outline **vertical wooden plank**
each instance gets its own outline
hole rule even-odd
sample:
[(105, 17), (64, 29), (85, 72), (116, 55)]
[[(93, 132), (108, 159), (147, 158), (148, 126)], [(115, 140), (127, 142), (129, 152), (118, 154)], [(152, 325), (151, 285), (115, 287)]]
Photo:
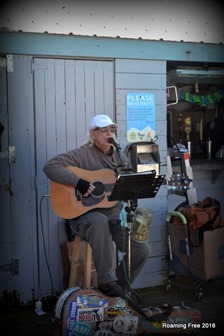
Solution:
[(94, 79), (95, 73), (95, 61), (86, 61), (85, 64), (85, 91), (86, 99), (85, 97), (86, 117), (86, 124), (87, 124), (86, 128), (86, 132), (88, 132), (88, 124), (90, 119), (96, 114), (95, 107), (95, 98), (96, 100), (95, 93), (95, 77)]
[[(5, 286), (10, 290), (15, 289), (19, 291), (22, 301), (29, 300), (32, 294), (32, 290), (36, 285), (36, 280), (35, 276), (37, 272), (36, 246), (36, 198), (34, 186), (34, 156), (33, 127), (34, 122), (33, 117), (33, 97), (32, 84), (33, 86), (31, 67), (31, 57), (25, 56), (13, 56), (13, 72), (7, 74), (8, 80), (8, 103), (10, 134), (9, 133), (10, 143), (16, 146), (16, 162), (10, 166), (10, 175), (12, 183), (11, 212), (11, 222), (7, 224), (11, 225), (12, 244), (11, 246), (13, 259), (18, 259), (19, 265), (18, 274), (12, 275), (12, 287)], [(30, 276), (26, 276), (29, 269)]]
[(40, 59), (34, 59), (34, 65), (35, 69), (33, 74), (34, 78), (34, 85), (35, 107), (35, 129), (36, 135), (39, 140), (36, 144), (36, 160), (37, 176), (39, 184), (43, 180), (47, 181), (42, 170), (43, 165), (46, 160), (47, 156), (46, 147), (47, 140), (46, 133), (47, 135), (46, 129), (47, 125), (46, 124), (46, 108), (45, 93), (46, 89), (45, 74), (45, 70), (47, 66), (46, 60)]
[(66, 130), (66, 126), (65, 105), (65, 70), (64, 63), (65, 61), (60, 59), (56, 59), (55, 62), (55, 109), (56, 117), (55, 115), (56, 121), (56, 139), (57, 153), (61, 153), (65, 151), (66, 149), (66, 136), (65, 138)]
[[(49, 108), (53, 109), (53, 114), (51, 118), (55, 125), (55, 135), (56, 154), (59, 154), (67, 150), (67, 143), (66, 100), (66, 85), (65, 64), (65, 60), (59, 59), (54, 60), (54, 87), (47, 85), (47, 92), (50, 91), (52, 96), (51, 106), (49, 103)], [(60, 245), (63, 240), (65, 240), (64, 221), (56, 216), (53, 212), (51, 206), (50, 201), (49, 204), (50, 207), (48, 216), (48, 235), (49, 257), (50, 268), (52, 273), (55, 289), (60, 288), (62, 284), (63, 278), (59, 276), (62, 272), (62, 266), (60, 256)], [(50, 123), (46, 133), (50, 134), (51, 131), (51, 127)], [(53, 83), (53, 73), (51, 71), (50, 75)], [(48, 73), (51, 68), (50, 66)]]
[[(0, 265), (10, 264), (12, 260), (12, 234), (11, 236), (12, 224), (10, 218), (10, 167), (7, 156), (4, 158), (0, 158), (0, 182), (1, 186), (0, 199), (0, 204), (1, 208), (0, 215), (1, 230), (0, 239)], [(8, 118), (9, 118), (8, 112), (7, 99), (7, 84), (6, 67), (1, 67), (0, 70), (1, 73), (0, 78), (0, 121), (3, 128), (1, 135), (1, 145), (0, 152), (8, 151), (9, 144), (8, 140), (9, 132)], [(11, 278), (8, 272), (0, 272), (0, 292), (2, 293), (7, 287), (11, 288), (12, 284)], [(6, 62), (6, 58), (0, 58), (0, 60)]]
[(70, 265), (70, 271), (69, 284), (69, 288), (74, 287), (77, 285), (78, 272), (79, 260), (79, 256), (81, 244), (81, 237), (77, 236), (75, 240), (72, 245), (72, 251)]
[[(36, 157), (36, 166), (37, 192), (38, 204), (40, 205), (42, 196), (47, 193), (46, 187), (48, 182), (46, 177), (43, 172), (43, 166), (46, 161), (47, 155), (47, 150), (46, 146), (47, 142), (47, 133), (46, 110), (46, 84), (45, 73), (48, 66), (46, 59), (34, 59), (33, 63), (33, 67), (35, 106), (35, 129)], [(45, 258), (49, 259), (48, 246), (48, 225), (46, 225), (46, 216), (40, 215), (46, 213), (46, 203), (44, 200), (40, 206), (41, 214), (38, 210), (37, 217), (37, 249), (38, 257), (37, 255), (38, 269), (38, 286), (37, 291), (39, 296), (43, 294), (50, 286), (49, 276), (47, 271)], [(45, 181), (46, 185), (41, 184)], [(46, 256), (45, 253), (45, 248), (46, 250)]]
[(112, 120), (116, 118), (115, 114), (114, 101), (114, 94), (115, 90), (114, 83), (114, 69), (113, 62), (103, 62), (103, 73), (104, 93), (104, 108), (105, 114), (109, 115), (112, 119)]
[(95, 84), (95, 114), (105, 114), (105, 108), (104, 85), (104, 79), (103, 66), (102, 62), (96, 62), (95, 67), (95, 74), (94, 78)]
[(44, 162), (41, 162), (42, 168), (45, 163), (48, 160), (57, 154), (56, 137), (57, 137), (56, 132), (56, 103), (55, 80), (55, 60), (51, 59), (45, 59), (46, 67), (44, 71), (45, 92), (43, 92), (43, 98), (46, 104), (43, 123), (45, 119), (45, 124), (40, 125), (45, 131), (45, 148), (46, 152), (45, 159), (43, 155)]
[(86, 246), (86, 258), (85, 262), (86, 262), (85, 266), (84, 279), (84, 283), (86, 288), (90, 288), (91, 282), (91, 272), (92, 256), (92, 249), (90, 245), (90, 244), (87, 243)]
[(76, 75), (75, 92), (76, 103), (77, 119), (76, 131), (77, 137), (77, 147), (78, 147), (83, 143), (87, 129), (87, 125), (85, 111), (85, 82), (84, 77), (85, 79), (85, 74), (84, 61), (76, 61), (75, 64), (75, 77)]
[(76, 80), (75, 71), (75, 61), (73, 60), (65, 60), (65, 96), (66, 106), (65, 104), (66, 112), (65, 110), (66, 116), (66, 150), (74, 149), (77, 145), (77, 138), (76, 131), (78, 118), (77, 114), (75, 101), (76, 97), (75, 92), (75, 84)]

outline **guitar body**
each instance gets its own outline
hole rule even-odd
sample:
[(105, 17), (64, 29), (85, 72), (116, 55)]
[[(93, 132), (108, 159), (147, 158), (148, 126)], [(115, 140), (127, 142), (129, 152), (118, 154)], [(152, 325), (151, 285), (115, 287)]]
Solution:
[(115, 206), (117, 203), (117, 201), (109, 201), (107, 196), (110, 196), (113, 186), (116, 180), (116, 176), (113, 170), (109, 169), (102, 169), (94, 171), (90, 171), (75, 167), (69, 166), (65, 168), (72, 172), (80, 178), (88, 181), (95, 187), (94, 191), (91, 196), (85, 197), (79, 193), (77, 189), (74, 187), (67, 186), (50, 180), (50, 197), (53, 210), (58, 216), (64, 219), (68, 219), (75, 218), (93, 209), (100, 208), (109, 208)]

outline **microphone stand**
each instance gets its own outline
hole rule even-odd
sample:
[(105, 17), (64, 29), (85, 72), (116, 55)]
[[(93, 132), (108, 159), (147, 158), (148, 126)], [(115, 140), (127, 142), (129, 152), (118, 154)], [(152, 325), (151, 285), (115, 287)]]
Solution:
[[(127, 214), (127, 243), (128, 241), (127, 249), (128, 253), (127, 251), (128, 259), (127, 257), (128, 271), (128, 279), (130, 283), (131, 275), (131, 239), (132, 225), (134, 222), (134, 213), (138, 205), (137, 200), (128, 200), (127, 203), (128, 204), (125, 208), (125, 210)], [(130, 288), (130, 284), (128, 284), (129, 286)]]
[[(117, 140), (116, 139), (112, 137), (108, 139), (108, 143), (112, 144), (112, 147), (113, 145), (115, 152), (114, 150), (113, 158), (116, 163), (116, 169), (118, 176), (122, 170), (123, 172), (122, 167), (124, 167), (124, 165), (121, 159), (121, 147)], [(116, 151), (117, 155), (116, 157), (115, 151)]]

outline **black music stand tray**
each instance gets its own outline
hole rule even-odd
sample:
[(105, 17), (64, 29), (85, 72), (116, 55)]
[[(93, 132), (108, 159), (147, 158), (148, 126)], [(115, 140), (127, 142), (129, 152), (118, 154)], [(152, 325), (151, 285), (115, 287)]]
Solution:
[(136, 173), (124, 174), (118, 176), (114, 185), (111, 195), (108, 197), (109, 201), (124, 200), (135, 200), (143, 198), (151, 198), (155, 197), (166, 175), (156, 175), (156, 173), (153, 169), (152, 171), (148, 171), (140, 173)]
[(114, 201), (123, 200), (128, 203), (128, 207), (126, 207), (128, 228), (127, 227), (128, 239), (128, 246), (127, 250), (128, 262), (128, 279), (130, 282), (131, 274), (131, 228), (133, 220), (134, 215), (132, 213), (137, 206), (137, 200), (145, 198), (154, 198), (163, 182), (165, 175), (156, 175), (156, 170), (142, 172), (138, 173), (122, 174), (118, 176), (115, 183), (111, 195), (107, 197), (109, 201)]

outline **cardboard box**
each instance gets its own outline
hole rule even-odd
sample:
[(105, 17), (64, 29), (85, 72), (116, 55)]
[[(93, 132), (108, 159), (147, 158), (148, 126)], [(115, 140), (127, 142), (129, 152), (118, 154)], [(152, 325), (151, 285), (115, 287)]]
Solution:
[(216, 229), (212, 231), (205, 231), (204, 233), (202, 242), (200, 243), (198, 236), (198, 230), (190, 231), (189, 242), (189, 257), (187, 257), (186, 242), (186, 237), (184, 227), (179, 228), (172, 224), (168, 224), (168, 228), (170, 236), (172, 259), (170, 263), (170, 266), (173, 271), (179, 275), (191, 276), (192, 275), (201, 280), (208, 280), (219, 276), (224, 275), (224, 228)]

